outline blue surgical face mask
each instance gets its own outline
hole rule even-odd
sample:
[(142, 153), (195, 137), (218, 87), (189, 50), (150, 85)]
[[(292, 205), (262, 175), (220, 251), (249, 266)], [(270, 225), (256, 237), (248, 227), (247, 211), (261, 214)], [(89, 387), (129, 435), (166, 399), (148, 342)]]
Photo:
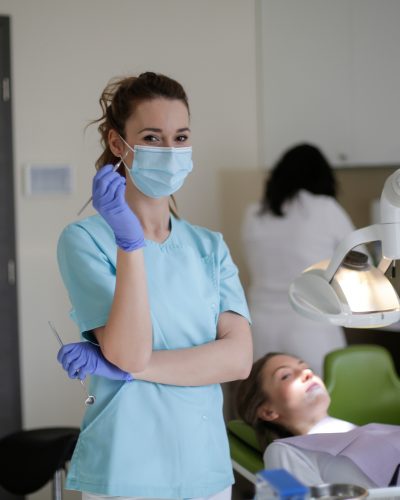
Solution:
[(133, 148), (127, 144), (125, 140), (121, 137), (123, 141), (134, 154), (133, 162), (130, 169), (127, 169), (132, 180), (136, 187), (144, 194), (153, 198), (159, 198), (173, 194), (182, 186), (187, 175), (191, 172), (193, 167), (192, 158), (192, 147), (186, 147), (179, 148), (171, 147), (135, 146)]

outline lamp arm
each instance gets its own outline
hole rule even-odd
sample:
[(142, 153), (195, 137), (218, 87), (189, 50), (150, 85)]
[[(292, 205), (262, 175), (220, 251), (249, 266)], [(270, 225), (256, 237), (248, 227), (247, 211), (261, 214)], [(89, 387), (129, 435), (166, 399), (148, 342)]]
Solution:
[(375, 224), (357, 230), (349, 234), (338, 244), (327, 268), (324, 272), (324, 276), (327, 281), (330, 282), (337, 270), (349, 251), (358, 245), (377, 240), (382, 240), (382, 224)]
[(389, 267), (393, 261), (394, 260), (383, 256), (380, 261), (377, 267), (381, 272), (383, 274), (385, 274)]

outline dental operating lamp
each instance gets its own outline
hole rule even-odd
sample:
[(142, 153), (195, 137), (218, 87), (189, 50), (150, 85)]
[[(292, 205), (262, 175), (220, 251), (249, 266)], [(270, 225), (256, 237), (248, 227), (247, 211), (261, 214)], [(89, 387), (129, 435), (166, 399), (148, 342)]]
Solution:
[[(305, 270), (289, 287), (289, 299), (293, 307), (298, 313), (311, 319), (342, 326), (357, 328), (371, 328), (387, 326), (400, 320), (400, 302), (397, 292), (385, 274), (394, 261), (400, 258), (400, 168), (386, 179), (380, 199), (380, 222), (354, 231), (344, 238), (337, 247), (331, 259), (313, 265)], [(353, 249), (358, 245), (380, 240), (382, 251), (381, 259), (377, 267), (368, 261), (368, 256)]]

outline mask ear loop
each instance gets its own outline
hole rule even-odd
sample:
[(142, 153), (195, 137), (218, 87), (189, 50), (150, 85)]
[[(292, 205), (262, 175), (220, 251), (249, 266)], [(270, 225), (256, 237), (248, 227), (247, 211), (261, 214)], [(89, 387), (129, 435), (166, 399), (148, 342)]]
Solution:
[(122, 163), (126, 169), (127, 167), (127, 166), (124, 160), (125, 160), (129, 152), (127, 149), (124, 154), (119, 156), (120, 157), (120, 161), (116, 164), (119, 166), (115, 169), (118, 170), (120, 167)]
[(125, 153), (124, 155), (120, 156), (121, 160), (125, 167), (128, 172), (130, 171), (130, 168), (126, 165), (125, 161), (124, 161), (129, 152), (129, 149), (134, 155), (134, 149), (126, 142), (122, 136), (118, 134), (120, 138), (126, 146), (128, 149)]

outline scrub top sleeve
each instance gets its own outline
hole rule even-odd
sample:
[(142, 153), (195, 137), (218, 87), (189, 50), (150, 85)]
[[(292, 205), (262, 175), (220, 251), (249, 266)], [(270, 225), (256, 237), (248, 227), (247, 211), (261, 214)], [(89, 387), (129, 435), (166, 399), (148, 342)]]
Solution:
[(228, 248), (221, 235), (220, 234), (219, 251), (220, 281), (219, 285), (220, 295), (219, 313), (231, 311), (241, 315), (247, 319), (251, 324), (250, 316), (244, 292), (241, 284), (239, 278), (238, 270), (236, 266), (233, 262)]
[(104, 326), (107, 321), (112, 304), (115, 287), (115, 268), (107, 257), (100, 249), (92, 237), (84, 228), (77, 225), (69, 225), (62, 233), (58, 241), (57, 255), (60, 272), (72, 305), (71, 316), (78, 326), (84, 337), (91, 341), (95, 341), (93, 336), (90, 332), (93, 328)]

